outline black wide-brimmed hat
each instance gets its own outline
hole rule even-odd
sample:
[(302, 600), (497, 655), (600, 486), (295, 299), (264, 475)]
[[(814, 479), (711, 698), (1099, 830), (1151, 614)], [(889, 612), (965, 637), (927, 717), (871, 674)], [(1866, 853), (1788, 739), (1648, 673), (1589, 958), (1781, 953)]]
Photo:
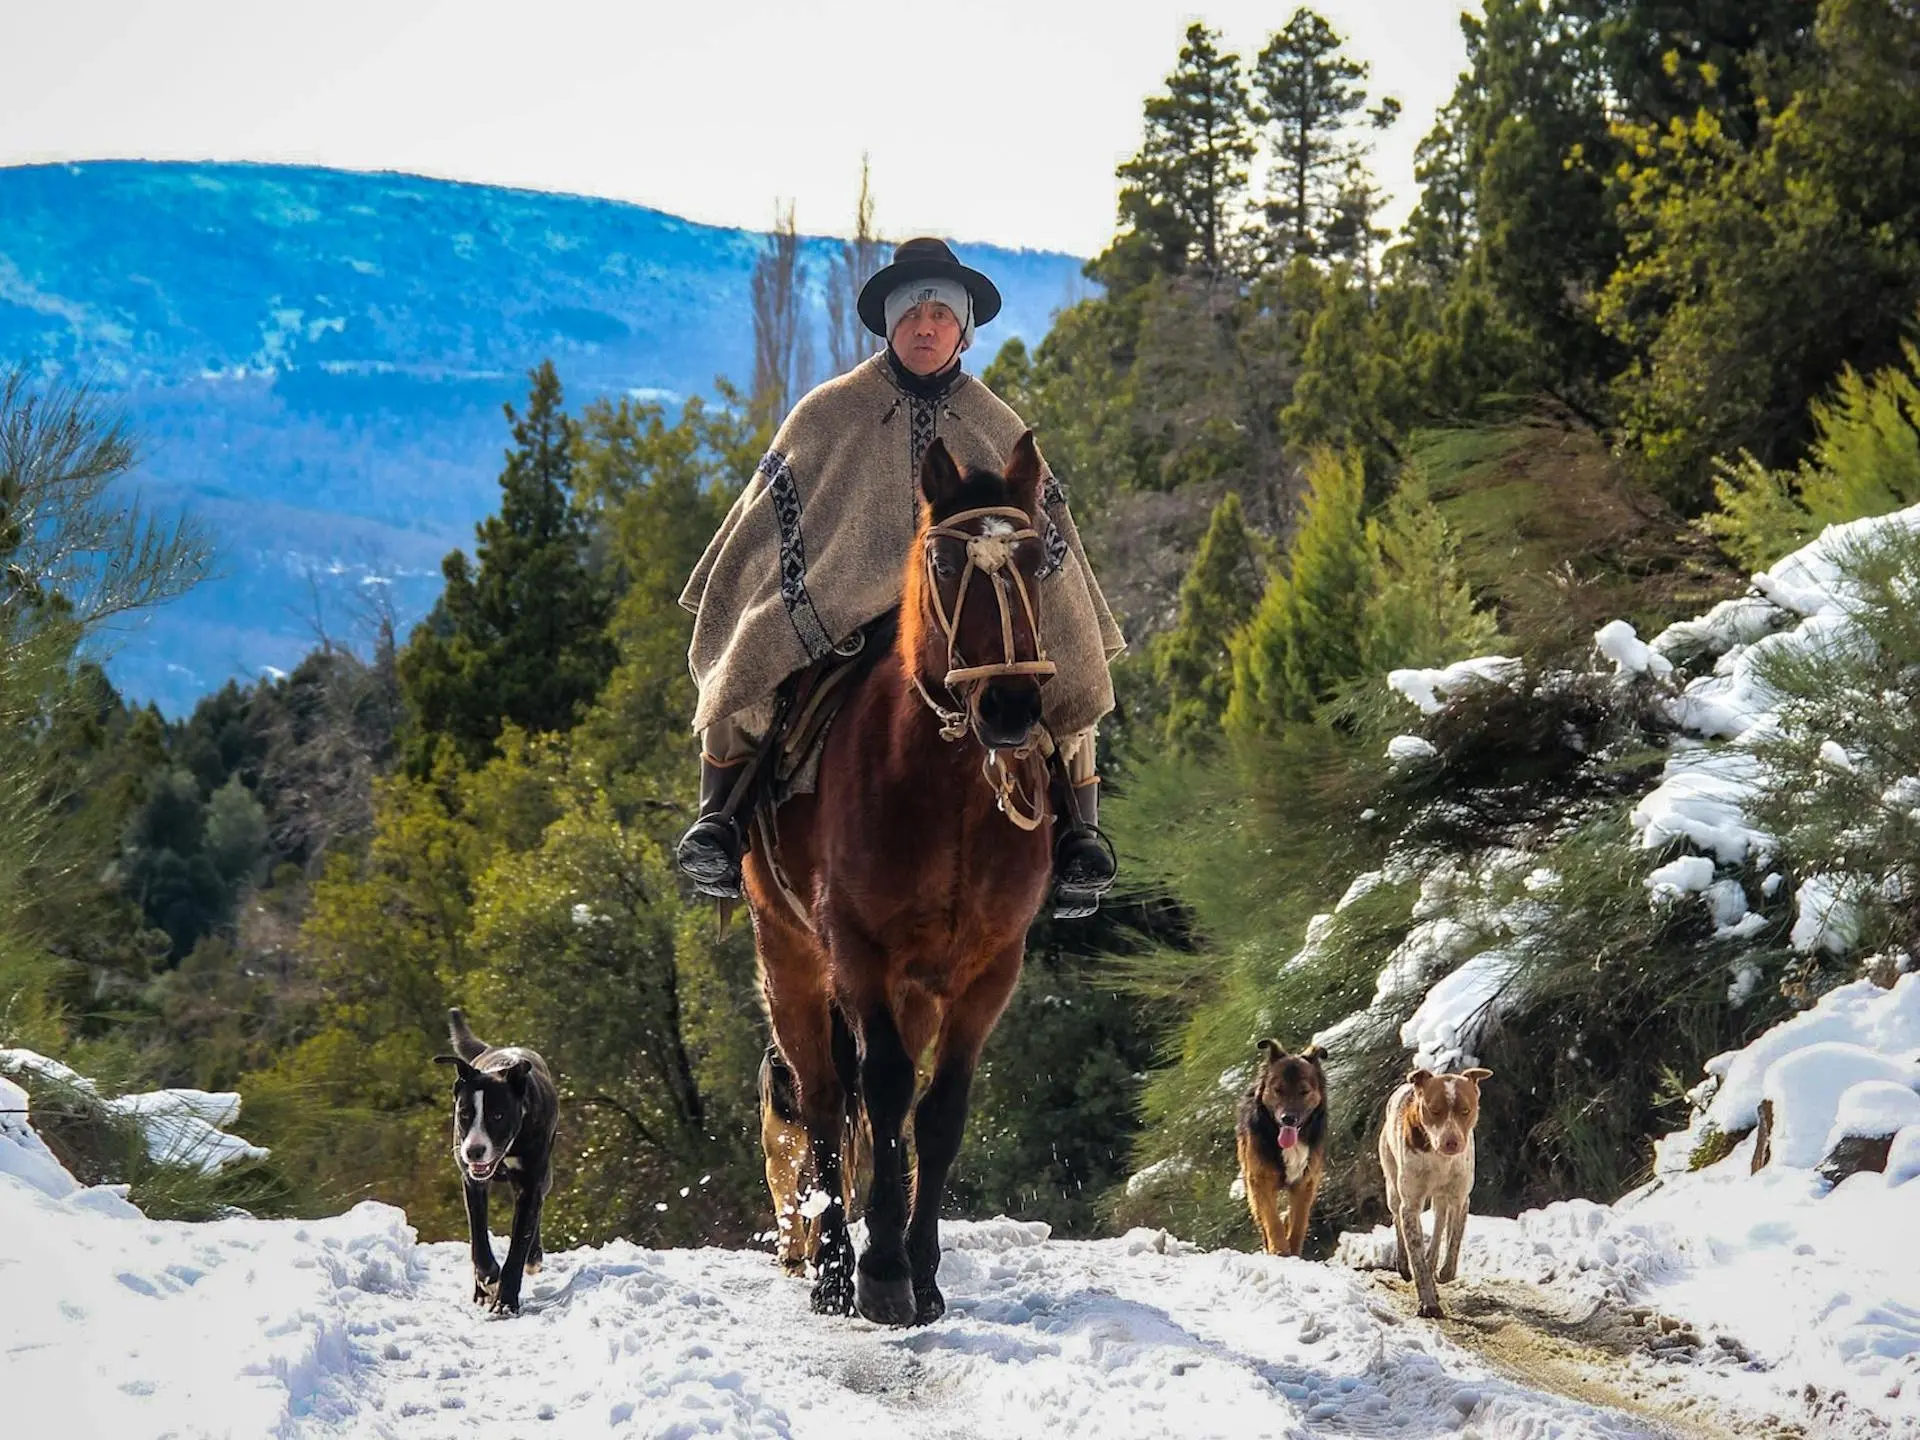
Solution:
[(946, 243), (936, 238), (922, 237), (907, 240), (897, 246), (891, 263), (880, 270), (862, 287), (857, 304), (858, 316), (872, 333), (886, 339), (885, 302), (897, 287), (912, 281), (936, 277), (954, 280), (966, 289), (972, 300), (974, 325), (988, 324), (1000, 311), (1003, 302), (997, 287), (984, 274), (961, 264)]

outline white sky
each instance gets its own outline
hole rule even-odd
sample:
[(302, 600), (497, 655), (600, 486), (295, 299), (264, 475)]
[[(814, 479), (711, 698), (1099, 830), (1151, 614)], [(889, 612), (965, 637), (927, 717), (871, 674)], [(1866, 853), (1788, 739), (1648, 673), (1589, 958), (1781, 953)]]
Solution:
[[(279, 160), (408, 172), (634, 200), (703, 221), (764, 227), (777, 197), (794, 199), (803, 230), (835, 233), (849, 226), (862, 150), (871, 152), (880, 229), (892, 238), (922, 232), (1095, 254), (1114, 230), (1115, 166), (1138, 147), (1143, 97), (1159, 89), (1191, 18), (1203, 18), (1249, 59), (1292, 11), (1289, 3), (1217, 0), (1200, 10), (1116, 0), (962, 0), (942, 6), (811, 0), (521, 0), (0, 0), (0, 164), (107, 157)], [(1396, 223), (1411, 197), (1411, 153), (1464, 63), (1456, 0), (1321, 0), (1319, 7), (1374, 67), (1374, 93), (1398, 96), (1406, 114), (1376, 152)]]

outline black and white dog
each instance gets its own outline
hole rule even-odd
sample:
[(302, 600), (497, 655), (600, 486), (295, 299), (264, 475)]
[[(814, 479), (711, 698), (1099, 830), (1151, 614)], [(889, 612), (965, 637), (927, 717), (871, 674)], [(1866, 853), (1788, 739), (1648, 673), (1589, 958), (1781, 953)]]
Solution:
[[(502, 1314), (518, 1313), (523, 1274), (538, 1272), (543, 1256), (539, 1231), (542, 1205), (551, 1185), (551, 1161), (558, 1116), (557, 1090), (543, 1058), (524, 1047), (490, 1047), (473, 1034), (461, 1009), (449, 1010), (450, 1036), (456, 1054), (435, 1056), (435, 1062), (456, 1067), (454, 1121), (455, 1153), (462, 1173), (475, 1279), (474, 1301)], [(505, 1269), (495, 1261), (487, 1222), (488, 1186), (502, 1181), (515, 1187), (515, 1208)]]

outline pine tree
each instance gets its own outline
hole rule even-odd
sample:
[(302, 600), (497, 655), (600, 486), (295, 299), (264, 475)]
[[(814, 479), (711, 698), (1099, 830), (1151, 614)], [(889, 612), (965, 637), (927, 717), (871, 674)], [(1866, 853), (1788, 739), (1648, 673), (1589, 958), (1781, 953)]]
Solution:
[(1239, 495), (1231, 491), (1218, 503), (1179, 593), (1179, 621), (1154, 650), (1155, 678), (1167, 700), (1166, 739), (1177, 748), (1191, 748), (1216, 734), (1232, 689), (1233, 667), (1229, 647), (1232, 637), (1247, 623), (1260, 599), (1264, 568), (1257, 539), (1246, 525)]
[[(1121, 167), (1120, 218), (1137, 244), (1146, 248), (1154, 270), (1177, 274), (1194, 267), (1213, 277), (1227, 271), (1230, 239), (1247, 184), (1246, 168), (1255, 148), (1249, 97), (1238, 55), (1220, 53), (1217, 34), (1197, 22), (1189, 27), (1175, 70), (1167, 77), (1167, 92), (1145, 103), (1145, 135), (1140, 153)], [(1124, 236), (1108, 254), (1117, 260), (1126, 249)]]
[(1389, 256), (1390, 263), (1397, 260), (1427, 283), (1445, 288), (1463, 271), (1474, 239), (1473, 177), (1468, 162), (1466, 135), (1458, 95), (1441, 109), (1432, 129), (1415, 149), (1415, 179), (1420, 188), (1420, 197), (1404, 228), (1405, 245)]
[(1384, 198), (1367, 167), (1357, 157), (1349, 161), (1343, 183), (1335, 197), (1325, 232), (1324, 247), (1327, 258), (1348, 264), (1359, 281), (1362, 296), (1368, 309), (1373, 305), (1377, 277), (1376, 254), (1391, 233), (1375, 222)]
[[(1350, 165), (1360, 154), (1346, 132), (1366, 105), (1369, 66), (1344, 54), (1344, 39), (1323, 16), (1302, 6), (1260, 52), (1254, 69), (1262, 120), (1271, 127), (1274, 192), (1265, 209), (1275, 258), (1324, 253), (1325, 228)], [(1398, 115), (1398, 102), (1387, 101), (1367, 115), (1374, 127), (1384, 128)]]
[(432, 616), (417, 629), (398, 664), (416, 737), (410, 761), (416, 774), (427, 772), (435, 740), (444, 737), (468, 765), (479, 765), (492, 753), (504, 722), (538, 734), (568, 729), (599, 690), (615, 658), (605, 632), (611, 606), (603, 582), (587, 568), (585, 520), (572, 499), (575, 423), (564, 413), (561, 383), (549, 360), (532, 373), (532, 387), (525, 417), (506, 405), (515, 444), (500, 478), (501, 509), (476, 527), (478, 544), (471, 568), (464, 552), (452, 551), (442, 564), (447, 587)]
[(1488, 652), (1497, 641), (1497, 626), (1492, 613), (1476, 609), (1470, 588), (1461, 572), (1454, 537), (1432, 500), (1422, 472), (1410, 465), (1381, 513), (1368, 520), (1364, 530), (1375, 583), (1365, 606), (1361, 646), (1364, 673), (1379, 674), (1396, 667), (1438, 665)]
[(828, 261), (826, 297), (829, 357), (834, 375), (848, 372), (874, 349), (874, 341), (857, 314), (857, 301), (862, 286), (885, 264), (885, 246), (873, 229), (874, 203), (870, 186), (870, 163), (863, 153), (854, 232)]
[(1224, 723), (1229, 735), (1270, 734), (1311, 717), (1316, 707), (1341, 683), (1361, 673), (1361, 640), (1372, 573), (1361, 516), (1365, 476), (1360, 458), (1321, 451), (1308, 463), (1309, 492), (1301, 523), (1290, 548), (1288, 571), (1272, 579), (1251, 622), (1233, 641), (1233, 680)]

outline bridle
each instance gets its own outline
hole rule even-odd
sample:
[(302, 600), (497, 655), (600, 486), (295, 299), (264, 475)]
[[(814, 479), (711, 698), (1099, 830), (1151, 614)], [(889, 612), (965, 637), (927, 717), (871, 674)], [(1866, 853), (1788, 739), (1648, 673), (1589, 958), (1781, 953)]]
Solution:
[[(983, 692), (991, 680), (1014, 676), (1031, 676), (1042, 684), (1056, 673), (1056, 664), (1045, 656), (1036, 609), (1029, 583), (1012, 559), (1019, 544), (1040, 538), (1028, 513), (1012, 506), (989, 506), (962, 511), (925, 530), (922, 562), (935, 616), (946, 639), (948, 668), (942, 684), (959, 708), (940, 705), (915, 673), (912, 682), (926, 705), (941, 722), (940, 737), (950, 743), (964, 738), (977, 714)], [(998, 607), (1002, 660), (969, 665), (958, 651), (959, 627), (976, 572), (988, 576)], [(1000, 797), (1000, 808), (1019, 828), (1032, 830), (1045, 820), (1045, 809), (1038, 796), (1027, 804), (1014, 773), (997, 750), (990, 750), (983, 769)], [(951, 615), (947, 611), (934, 558), (936, 540), (961, 540), (967, 551)], [(1033, 637), (1035, 660), (1019, 660), (1014, 635), (1014, 597)], [(1014, 529), (1001, 533), (980, 533), (963, 527), (989, 518), (1012, 522)], [(1013, 754), (1016, 761), (1024, 761), (1046, 739), (1043, 726), (1034, 739)]]

